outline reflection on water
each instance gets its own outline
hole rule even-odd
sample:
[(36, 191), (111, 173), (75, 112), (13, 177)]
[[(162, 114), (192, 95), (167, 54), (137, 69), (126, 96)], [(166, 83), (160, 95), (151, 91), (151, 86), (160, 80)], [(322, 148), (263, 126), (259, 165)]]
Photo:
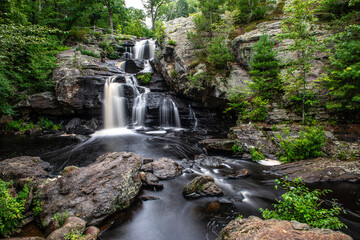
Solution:
[[(222, 157), (214, 158), (205, 164), (192, 160), (194, 155), (202, 153), (196, 143), (199, 139), (196, 135), (179, 131), (167, 132), (151, 132), (147, 134), (140, 134), (131, 130), (121, 131), (99, 132), (83, 143), (77, 144), (70, 138), (49, 137), (43, 138), (33, 138), (25, 136), (17, 137), (0, 137), (0, 147), (1, 159), (15, 156), (26, 155), (38, 156), (54, 165), (53, 174), (57, 174), (66, 166), (70, 165), (85, 166), (91, 164), (99, 156), (107, 152), (120, 151), (129, 151), (141, 154), (144, 157), (157, 159), (163, 157), (170, 157), (177, 161), (185, 167), (192, 169), (193, 173), (186, 173), (174, 180), (162, 181), (165, 190), (159, 191), (143, 190), (142, 194), (157, 197), (160, 200), (142, 202), (138, 200), (126, 211), (110, 220), (115, 222), (106, 230), (101, 233), (101, 240), (132, 240), (136, 239), (159, 240), (173, 240), (216, 239), (218, 232), (230, 221), (240, 214), (246, 217), (252, 215), (260, 216), (259, 208), (269, 208), (276, 198), (279, 198), (282, 192), (274, 190), (274, 177), (266, 173), (269, 167), (260, 165), (254, 162)], [(337, 184), (320, 184), (309, 186), (313, 188), (329, 188), (334, 191), (326, 199), (337, 198), (348, 214), (341, 216), (341, 220), (350, 227), (344, 231), (357, 240), (360, 229), (360, 184), (342, 183)], [(207, 174), (213, 176), (217, 185), (224, 191), (224, 197), (209, 197), (192, 200), (184, 199), (181, 193), (184, 185), (200, 174)], [(226, 176), (234, 171), (243, 168), (250, 169), (251, 177), (233, 180), (229, 179)], [(213, 165), (211, 161), (218, 161)]]

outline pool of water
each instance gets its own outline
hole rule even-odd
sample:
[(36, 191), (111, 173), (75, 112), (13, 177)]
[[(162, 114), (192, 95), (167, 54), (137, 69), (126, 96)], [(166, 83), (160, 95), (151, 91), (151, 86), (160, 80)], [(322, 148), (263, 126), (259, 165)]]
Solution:
[[(23, 155), (39, 156), (52, 164), (53, 168), (52, 174), (56, 175), (66, 166), (70, 165), (85, 166), (91, 164), (99, 156), (106, 152), (123, 151), (130, 151), (140, 154), (144, 157), (157, 159), (163, 157), (171, 157), (190, 171), (173, 180), (163, 181), (164, 189), (160, 191), (156, 191), (149, 189), (142, 190), (142, 194), (159, 198), (153, 201), (142, 201), (137, 199), (128, 210), (112, 217), (104, 226), (100, 238), (104, 240), (132, 240), (136, 239), (159, 240), (172, 240), (216, 239), (218, 233), (223, 227), (240, 214), (246, 217), (251, 215), (260, 216), (259, 208), (269, 208), (276, 198), (279, 198), (282, 192), (274, 189), (274, 181), (275, 177), (267, 173), (269, 167), (250, 161), (222, 156), (217, 156), (204, 165), (194, 159), (195, 155), (205, 153), (196, 145), (200, 137), (193, 133), (176, 130), (167, 130), (158, 132), (148, 131), (148, 134), (133, 131), (105, 132), (100, 132), (94, 135), (86, 142), (79, 143), (68, 137), (61, 137), (57, 136), (36, 138), (27, 136), (0, 136), (0, 159)], [(355, 239), (359, 239), (360, 225), (360, 184), (346, 183), (337, 183), (335, 184), (318, 184), (309, 186), (313, 188), (329, 188), (334, 191), (327, 196), (326, 202), (329, 206), (331, 198), (337, 198), (347, 214), (343, 214), (339, 217), (349, 228), (344, 231)], [(206, 197), (192, 200), (186, 199), (181, 195), (184, 185), (195, 177), (204, 174), (213, 176), (217, 185), (224, 191), (223, 197)], [(250, 177), (239, 179), (228, 179), (227, 175), (238, 169), (248, 168), (251, 173)], [(212, 160), (218, 164), (211, 164)]]

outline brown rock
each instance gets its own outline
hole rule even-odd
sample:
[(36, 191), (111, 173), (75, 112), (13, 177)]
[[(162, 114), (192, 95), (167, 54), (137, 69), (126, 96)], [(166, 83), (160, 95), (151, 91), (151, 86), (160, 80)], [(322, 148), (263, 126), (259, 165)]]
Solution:
[[(310, 240), (351, 240), (351, 237), (341, 232), (337, 231), (337, 232), (327, 229), (317, 229), (302, 225), (301, 230), (294, 229), (294, 222), (277, 220), (275, 219), (263, 220), (257, 217), (252, 216), (245, 219), (237, 219), (230, 222), (226, 227), (222, 229), (218, 236), (217, 240), (255, 240), (259, 239), (264, 240), (280, 240), (278, 239), (295, 240), (303, 239)], [(298, 229), (300, 224), (295, 224)]]
[(79, 168), (75, 166), (68, 166), (66, 167), (65, 167), (62, 173), (62, 177), (63, 176), (70, 174)]
[(248, 177), (250, 174), (249, 170), (247, 169), (239, 169), (227, 176), (228, 179), (235, 179)]
[(202, 196), (218, 196), (223, 194), (221, 190), (214, 182), (214, 178), (210, 176), (200, 176), (195, 178), (190, 182), (185, 185), (183, 190), (182, 193), (184, 197), (194, 198)]
[(85, 237), (85, 240), (97, 240), (98, 237), (100, 233), (100, 229), (96, 227), (92, 226), (91, 226), (87, 228), (86, 229), (84, 233)]

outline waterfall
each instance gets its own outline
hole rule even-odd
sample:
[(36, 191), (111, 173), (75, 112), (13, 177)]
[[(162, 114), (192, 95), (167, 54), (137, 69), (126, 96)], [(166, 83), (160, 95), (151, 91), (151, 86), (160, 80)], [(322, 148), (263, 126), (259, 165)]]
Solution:
[(138, 42), (137, 42), (134, 48), (134, 51), (135, 59), (145, 60), (149, 60), (154, 58), (155, 48), (155, 41), (153, 40), (143, 40)]
[(192, 117), (194, 121), (194, 126), (193, 130), (196, 131), (198, 124), (198, 120), (195, 113), (191, 107), (190, 103), (189, 106), (189, 113), (190, 117)]
[(116, 77), (110, 77), (106, 82), (104, 87), (105, 99), (105, 104), (104, 108), (105, 116), (105, 128), (108, 129), (112, 128), (125, 127), (127, 126), (126, 107), (127, 100), (124, 96), (124, 92), (123, 85), (119, 83), (113, 82)]
[(178, 108), (177, 107), (175, 103), (170, 97), (165, 97), (167, 98), (164, 98), (160, 108), (160, 121), (161, 127), (174, 127), (181, 128), (181, 126)]
[(135, 98), (135, 100), (132, 111), (132, 119), (133, 125), (139, 127), (143, 127), (144, 125), (146, 112), (146, 108), (147, 92), (146, 92), (142, 94), (141, 94)]

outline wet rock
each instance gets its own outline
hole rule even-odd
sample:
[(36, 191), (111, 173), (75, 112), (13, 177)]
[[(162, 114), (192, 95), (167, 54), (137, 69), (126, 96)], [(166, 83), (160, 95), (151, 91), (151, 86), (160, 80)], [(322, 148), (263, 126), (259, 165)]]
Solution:
[(182, 174), (182, 168), (178, 163), (171, 159), (167, 158), (162, 158), (158, 160), (157, 161), (146, 164), (142, 166), (141, 170), (144, 171), (149, 172), (153, 172), (154, 175), (161, 180), (174, 178)]
[(144, 195), (143, 195), (139, 198), (143, 201), (148, 201), (159, 200), (160, 198), (152, 196)]
[(280, 239), (295, 240), (301, 239), (314, 240), (351, 240), (351, 237), (343, 233), (338, 231), (334, 231), (327, 229), (321, 229), (306, 227), (302, 224), (301, 230), (296, 229), (300, 225), (296, 223), (294, 229), (294, 222), (277, 220), (275, 219), (263, 220), (257, 217), (252, 216), (245, 219), (237, 219), (230, 222), (226, 227), (222, 229), (218, 236), (217, 240), (253, 240), (257, 239), (268, 240), (276, 240)]
[(237, 170), (234, 172), (228, 175), (227, 176), (228, 179), (235, 179), (244, 178), (250, 176), (250, 173), (248, 169), (240, 169), (238, 170)]
[(73, 172), (79, 168), (75, 166), (68, 166), (64, 168), (62, 174), (62, 176), (64, 176), (72, 173)]
[(159, 179), (153, 174), (148, 172), (146, 173), (141, 172), (140, 175), (142, 181), (145, 187), (158, 189), (163, 189), (163, 184), (159, 183)]
[(230, 139), (207, 139), (199, 142), (199, 146), (205, 148), (207, 151), (212, 152), (233, 152), (232, 148), (235, 143), (235, 141)]
[(8, 181), (13, 180), (16, 184), (19, 180), (28, 178), (29, 179), (39, 180), (47, 178), (50, 175), (43, 169), (49, 169), (49, 163), (43, 161), (38, 157), (22, 156), (20, 157), (16, 157), (11, 159), (7, 159), (1, 162), (0, 167), (0, 178), (4, 180), (4, 181)]
[(143, 164), (146, 164), (154, 162), (154, 159), (150, 158), (144, 158), (143, 160)]
[(99, 125), (96, 119), (92, 119), (83, 124), (83, 121), (79, 118), (75, 118), (71, 120), (65, 125), (65, 131), (68, 133), (70, 133), (82, 135), (87, 135), (91, 134), (95, 132), (99, 126)]
[(39, 217), (48, 225), (55, 213), (68, 211), (80, 217), (88, 222), (88, 225), (98, 225), (107, 217), (117, 211), (127, 208), (138, 193), (142, 184), (139, 175), (139, 169), (142, 163), (141, 156), (133, 153), (107, 153), (97, 158), (96, 162), (86, 167), (77, 169), (77, 174), (71, 174), (58, 178), (42, 187), (41, 201), (44, 202), (43, 209)]
[(290, 163), (279, 165), (271, 167), (270, 172), (277, 175), (287, 175), (290, 180), (301, 177), (306, 183), (327, 182), (342, 182), (340, 181), (359, 182), (360, 180), (360, 161), (342, 161), (323, 158), (315, 158), (317, 159), (306, 160)]
[(221, 206), (220, 202), (212, 202), (208, 204), (206, 208), (206, 212), (211, 213), (215, 213), (219, 211)]
[(138, 72), (144, 69), (144, 62), (140, 60), (127, 60), (125, 64), (125, 72), (128, 73), (136, 74)]
[(26, 237), (12, 238), (7, 238), (7, 240), (44, 240), (44, 238), (42, 237), (36, 236), (38, 237)]
[(202, 166), (209, 167), (218, 167), (222, 164), (222, 160), (220, 158), (216, 157), (209, 156), (203, 155), (198, 155), (197, 157), (196, 155), (194, 162)]
[(84, 232), (86, 225), (86, 221), (85, 221), (80, 218), (72, 216), (70, 216), (65, 222), (63, 226), (60, 228), (51, 233), (46, 239), (47, 240), (56, 240), (65, 239), (66, 236), (72, 232), (76, 232), (81, 234)]
[(219, 196), (223, 194), (221, 189), (214, 183), (214, 178), (210, 176), (201, 176), (194, 178), (191, 182), (187, 183), (184, 187), (182, 193), (184, 197), (193, 198), (199, 197), (202, 196)]
[(100, 233), (100, 229), (96, 227), (92, 226), (91, 226), (87, 228), (86, 229), (84, 233), (85, 237), (85, 240), (97, 240)]
[(75, 132), (75, 128), (80, 126), (81, 124), (81, 119), (79, 118), (75, 118), (73, 119), (72, 119), (66, 124), (64, 128), (65, 128), (65, 131), (69, 133), (73, 133), (74, 130)]

